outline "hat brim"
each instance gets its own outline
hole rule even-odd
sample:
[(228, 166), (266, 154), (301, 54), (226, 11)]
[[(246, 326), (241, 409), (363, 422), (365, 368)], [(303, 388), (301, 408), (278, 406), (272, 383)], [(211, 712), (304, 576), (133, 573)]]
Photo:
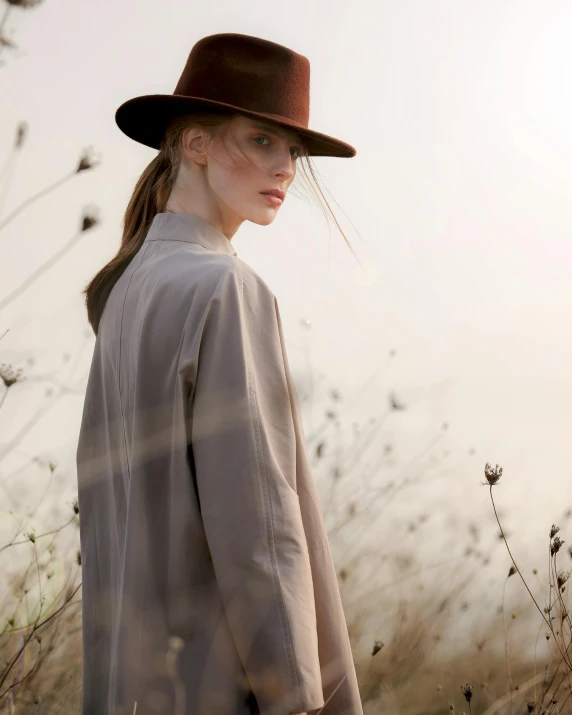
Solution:
[(116, 110), (115, 117), (116, 124), (123, 133), (133, 140), (155, 149), (159, 150), (162, 139), (171, 120), (178, 116), (213, 107), (217, 107), (274, 123), (293, 130), (303, 137), (310, 156), (329, 156), (341, 158), (350, 158), (356, 156), (356, 150), (353, 146), (329, 136), (300, 126), (292, 121), (276, 118), (271, 115), (247, 110), (225, 103), (202, 98), (177, 95), (152, 94), (136, 97), (126, 101)]

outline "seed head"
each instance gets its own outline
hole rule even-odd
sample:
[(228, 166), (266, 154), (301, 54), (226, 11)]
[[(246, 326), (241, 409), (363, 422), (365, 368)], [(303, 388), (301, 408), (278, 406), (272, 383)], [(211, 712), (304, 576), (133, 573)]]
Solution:
[(528, 701), (527, 704), (527, 709), (528, 713), (532, 713), (535, 710), (536, 706), (536, 702), (534, 701)]
[(93, 156), (91, 156), (91, 151), (92, 147), (89, 147), (84, 150), (77, 167), (76, 173), (90, 169), (97, 165), (100, 161), (95, 161)]
[(563, 543), (566, 543), (559, 538), (561, 537), (556, 536), (553, 541), (551, 545), (551, 555), (555, 555), (559, 550)]
[(560, 589), (565, 584), (568, 579), (570, 575), (570, 572), (559, 571), (557, 575), (557, 580), (558, 588)]
[(494, 468), (487, 462), (484, 470), (488, 485), (493, 486), (497, 484), (500, 479), (502, 475), (503, 469), (497, 464), (495, 468)]
[(91, 212), (86, 212), (82, 218), (82, 226), (81, 231), (84, 232), (90, 229), (95, 225), (99, 224), (99, 219), (96, 214), (97, 213)]
[(510, 577), (516, 573), (516, 570), (514, 566), (511, 566), (510, 571), (509, 569), (508, 577), (506, 578)]
[(556, 534), (560, 531), (560, 527), (557, 526), (553, 524), (550, 531), (550, 539), (553, 539)]
[(467, 702), (470, 703), (472, 698), (473, 693), (473, 689), (471, 685), (467, 684), (463, 686), (461, 686), (461, 688), (464, 696)]
[(20, 368), (16, 371), (13, 370), (12, 366), (3, 363), (0, 366), (0, 379), (8, 389), (10, 387), (14, 384), (22, 381), (21, 374), (22, 376), (22, 369)]
[(405, 405), (401, 402), (398, 399), (394, 392), (392, 392), (391, 391), (389, 401), (390, 399), (390, 405), (392, 410), (401, 410), (405, 409)]
[(372, 656), (374, 656), (383, 648), (384, 644), (381, 640), (376, 640), (372, 651)]
[(15, 145), (16, 148), (20, 148), (22, 146), (27, 134), (28, 123), (26, 121), (22, 121), (18, 123)]

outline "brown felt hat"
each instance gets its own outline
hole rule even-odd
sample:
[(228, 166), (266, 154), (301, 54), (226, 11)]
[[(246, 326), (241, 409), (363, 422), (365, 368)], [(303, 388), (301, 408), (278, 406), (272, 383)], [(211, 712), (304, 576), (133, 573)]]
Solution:
[(156, 94), (139, 96), (126, 101), (116, 111), (115, 120), (122, 132), (132, 139), (147, 146), (158, 149), (171, 120), (177, 117), (213, 107), (238, 112), (250, 117), (259, 118), (293, 130), (304, 138), (310, 155), (349, 158), (357, 155), (354, 147), (333, 137), (308, 129), (310, 94), (310, 64), (307, 58), (282, 45), (254, 36), (232, 33), (220, 33), (202, 38), (192, 48), (181, 76), (172, 95)]

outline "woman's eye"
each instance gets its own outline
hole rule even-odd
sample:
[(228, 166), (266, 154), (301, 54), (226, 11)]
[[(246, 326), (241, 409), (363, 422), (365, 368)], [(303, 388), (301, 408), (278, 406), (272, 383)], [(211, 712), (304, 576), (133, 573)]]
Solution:
[[(269, 139), (267, 136), (263, 135), (258, 135), (254, 137), (254, 141), (258, 140), (259, 139)], [(292, 158), (298, 158), (300, 154), (300, 150), (296, 147), (291, 147), (296, 151), (296, 155)]]

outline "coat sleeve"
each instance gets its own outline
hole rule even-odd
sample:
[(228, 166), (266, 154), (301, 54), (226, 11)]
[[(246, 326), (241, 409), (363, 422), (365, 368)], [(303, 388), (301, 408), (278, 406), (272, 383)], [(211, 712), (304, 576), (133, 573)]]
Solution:
[(320, 709), (324, 704), (318, 649), (313, 582), (296, 481), (296, 436), (286, 374), (276, 298), (263, 281), (239, 259), (233, 258), (228, 270), (224, 272), (207, 307), (202, 324), (196, 378), (189, 411), (191, 418), (191, 438), (201, 515), (229, 626), (261, 715), (287, 715)]

